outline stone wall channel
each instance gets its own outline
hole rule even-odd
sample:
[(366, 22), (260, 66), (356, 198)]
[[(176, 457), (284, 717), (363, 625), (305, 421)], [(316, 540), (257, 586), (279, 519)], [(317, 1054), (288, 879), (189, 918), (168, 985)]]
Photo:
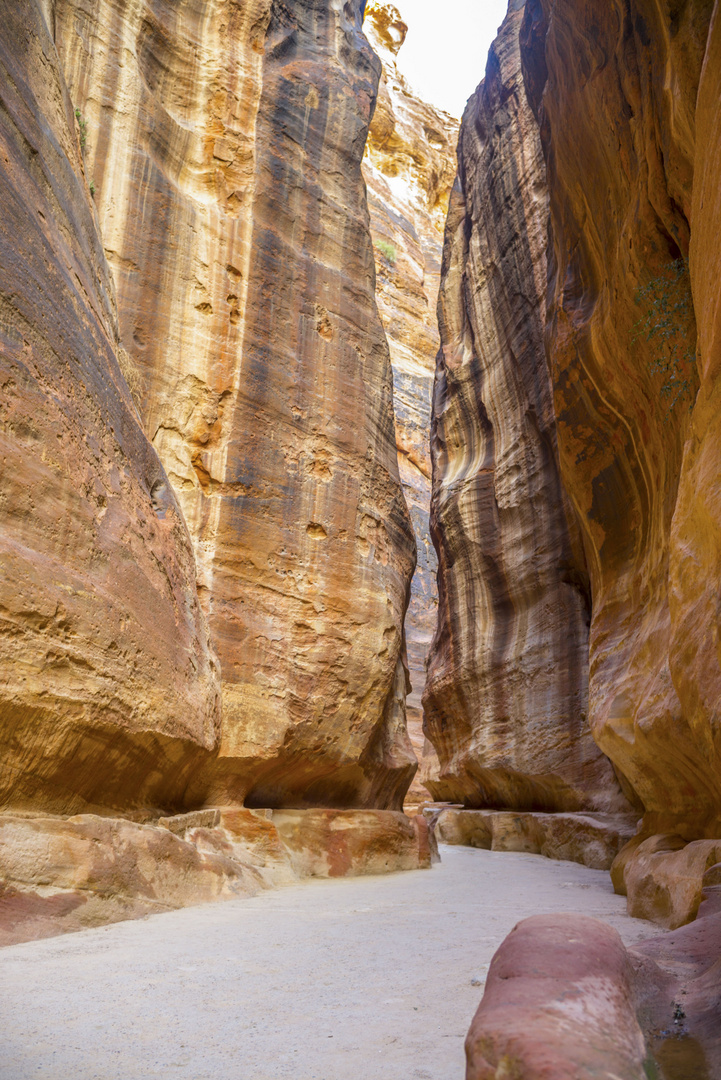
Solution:
[[(535, 852), (609, 868), (631, 911), (673, 929), (694, 919), (721, 851), (717, 581), (720, 573), (718, 267), (721, 20), (714, 0), (689, 0), (670, 16), (644, 0), (598, 15), (592, 3), (513, 0), (461, 124), (415, 97), (395, 62), (407, 28), (397, 9), (378, 0), (248, 0), (152, 0), (0, 0), (0, 269), (0, 664), (0, 902), (11, 940), (255, 890), (301, 877), (431, 866), (434, 827), (445, 842)], [(658, 295), (676, 322), (658, 346)], [(438, 801), (411, 821), (400, 812), (423, 757), (407, 806)]]

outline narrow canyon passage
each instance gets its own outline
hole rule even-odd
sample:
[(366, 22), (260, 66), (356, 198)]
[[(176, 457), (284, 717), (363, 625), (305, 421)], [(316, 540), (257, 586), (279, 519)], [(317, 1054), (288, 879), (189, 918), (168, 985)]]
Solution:
[(604, 918), (629, 944), (650, 936), (649, 924), (626, 916), (624, 899), (614, 895), (607, 873), (535, 856), (443, 846), (440, 866), (398, 875), (310, 882), (242, 900), (181, 911), (4, 949), (0, 955), (0, 1028), (4, 1033), (0, 1080), (36, 1077), (45, 1080), (140, 1080), (147, 1077), (211, 1080), (456, 1080), (464, 1074), (463, 1041), (483, 990), (472, 982), (484, 979), (491, 956), (518, 919), (543, 912), (572, 911)]
[[(267, 0), (0, 0), (0, 1080), (463, 1080), (541, 1080), (721, 1080), (721, 74), (721, 0), (448, 0)], [(445, 88), (414, 78), (432, 67)]]

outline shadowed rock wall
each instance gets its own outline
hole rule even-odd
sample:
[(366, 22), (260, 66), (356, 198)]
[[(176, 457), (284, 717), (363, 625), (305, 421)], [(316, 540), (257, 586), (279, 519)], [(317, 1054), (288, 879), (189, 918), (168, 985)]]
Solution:
[(434, 392), (432, 437), (433, 489), (431, 524), (439, 559), (439, 618), (431, 651), (425, 696), (426, 730), (440, 757), (440, 776), (428, 784), (436, 797), (470, 805), (555, 810), (620, 808), (624, 803), (610, 765), (593, 742), (587, 718), (587, 658), (590, 597), (580, 534), (560, 477), (552, 391), (544, 350), (548, 194), (538, 126), (527, 100), (521, 69), (519, 35), (524, 5), (513, 0), (501, 31), (490, 51), (485, 79), (466, 107), (459, 140), (458, 173), (448, 213), (439, 306), (441, 341)]
[(159, 459), (144, 434), (122, 373), (113, 291), (83, 170), (76, 124), (53, 44), (39, 6), (31, 0), (26, 4), (0, 3), (0, 461), (0, 804), (72, 812), (97, 805), (133, 807), (146, 800), (159, 805), (172, 801), (199, 759), (216, 746), (220, 722), (218, 669), (196, 592), (193, 552), (183, 517)]
[[(455, 151), (459, 122), (418, 98), (395, 63), (408, 29), (396, 7), (374, 0), (366, 6), (364, 29), (384, 68), (363, 163), (363, 174), (367, 185), (376, 263), (376, 298), (390, 348), (394, 383), (394, 404), (399, 471), (417, 542), (418, 558), (405, 625), (409, 670), (412, 690), (407, 699), (408, 731), (418, 757), (433, 749), (423, 735), (421, 699), (426, 677), (426, 659), (437, 621), (436, 557), (430, 535), (431, 463), (429, 437), (433, 377), (439, 341), (436, 313), (445, 220), (456, 168)], [(429, 799), (419, 771), (406, 799), (406, 804)]]
[(220, 751), (192, 780), (185, 802), (399, 807), (416, 766), (405, 729), (402, 625), (414, 561), (413, 538), (397, 472), (389, 353), (375, 305), (373, 257), (360, 164), (381, 68), (361, 32), (361, 5), (318, 0), (235, 3), (157, 0), (55, 0), (55, 37), (74, 103), (87, 127), (86, 169), (94, 184), (100, 226), (117, 289), (122, 341), (131, 359), (134, 394), (146, 429), (166, 468), (195, 543), (201, 595), (222, 667), (223, 720)]
[[(550, 189), (551, 229), (547, 346), (553, 377), (562, 477), (580, 519), (594, 602), (590, 641), (590, 720), (595, 737), (647, 810), (646, 832), (678, 832), (685, 840), (721, 835), (721, 742), (718, 586), (721, 545), (718, 486), (721, 457), (719, 418), (718, 274), (719, 54), (718, 11), (710, 38), (711, 0), (693, 0), (668, 7), (644, 0), (606, 4), (529, 2), (523, 30), (526, 82), (540, 121)], [(691, 249), (690, 276), (684, 264)]]

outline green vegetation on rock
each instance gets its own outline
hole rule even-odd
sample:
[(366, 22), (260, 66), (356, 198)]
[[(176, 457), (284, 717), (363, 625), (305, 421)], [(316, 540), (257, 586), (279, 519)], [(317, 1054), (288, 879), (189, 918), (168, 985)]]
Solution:
[(655, 355), (650, 364), (651, 373), (663, 377), (660, 392), (671, 411), (680, 402), (692, 400), (695, 386), (695, 363), (696, 339), (695, 320), (687, 260), (680, 258), (664, 266), (662, 273), (637, 290), (635, 298), (637, 305), (645, 311), (634, 327), (633, 343), (642, 338), (654, 344)]

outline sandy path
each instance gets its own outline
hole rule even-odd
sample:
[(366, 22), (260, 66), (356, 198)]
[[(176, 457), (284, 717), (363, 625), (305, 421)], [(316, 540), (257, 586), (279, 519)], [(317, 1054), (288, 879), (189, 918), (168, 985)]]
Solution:
[(625, 915), (625, 899), (614, 896), (607, 873), (533, 856), (444, 847), (442, 866), (395, 876), (310, 882), (243, 900), (186, 910), (0, 950), (0, 1080), (171, 1080), (463, 1080), (463, 1040), (483, 989), (470, 981), (484, 975), (493, 952), (518, 919), (537, 913), (567, 910), (599, 916), (617, 928), (627, 944), (651, 935), (653, 927)]

